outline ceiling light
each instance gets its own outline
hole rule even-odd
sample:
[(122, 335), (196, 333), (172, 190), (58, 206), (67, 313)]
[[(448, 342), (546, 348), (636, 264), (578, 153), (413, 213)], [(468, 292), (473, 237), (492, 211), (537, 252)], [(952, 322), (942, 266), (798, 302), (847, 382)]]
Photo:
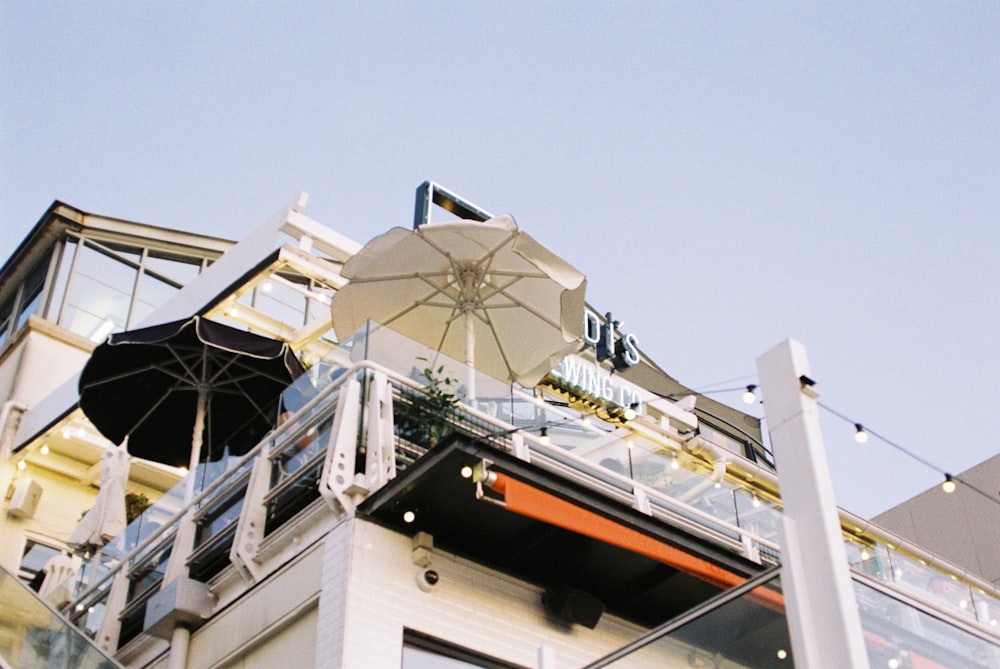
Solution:
[(472, 477), (473, 469), (470, 465), (466, 465), (461, 468), (460, 473), (462, 477), (467, 479)]
[(267, 293), (271, 292), (272, 288), (272, 283), (268, 280), (263, 282), (261, 287), (262, 287), (263, 292)]
[(856, 432), (854, 436), (855, 440), (858, 444), (865, 444), (868, 440), (868, 434), (861, 423), (855, 423)]
[(25, 470), (26, 469), (26, 465), (25, 461), (22, 459), (17, 461), (17, 469), (21, 471)]
[(47, 443), (43, 443), (41, 447), (40, 448), (40, 453), (43, 455), (48, 455), (50, 451), (50, 449)]
[(414, 522), (415, 518), (415, 512), (411, 510), (408, 510), (403, 513), (402, 518), (405, 523), (410, 523)]
[(946, 473), (945, 476), (945, 480), (942, 484), (942, 490), (946, 493), (950, 493), (954, 492), (956, 488), (956, 484), (952, 476)]
[(779, 649), (776, 654), (779, 660), (783, 660), (787, 658), (788, 654), (786, 650), (784, 649)]
[(748, 405), (753, 404), (757, 401), (757, 397), (754, 391), (758, 386), (754, 384), (746, 385), (746, 389), (742, 396), (743, 402)]

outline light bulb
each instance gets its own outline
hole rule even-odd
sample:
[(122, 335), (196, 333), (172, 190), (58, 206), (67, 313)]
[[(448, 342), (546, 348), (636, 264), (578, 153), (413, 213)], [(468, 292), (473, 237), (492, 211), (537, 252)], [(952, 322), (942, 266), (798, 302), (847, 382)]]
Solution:
[(402, 519), (406, 523), (410, 523), (414, 522), (415, 518), (415, 514), (413, 510), (408, 510), (403, 513)]
[(462, 477), (467, 479), (472, 477), (473, 471), (471, 466), (466, 465), (461, 468), (460, 473)]
[(43, 455), (48, 455), (50, 451), (50, 449), (47, 443), (43, 443), (40, 449), (40, 453)]
[(749, 384), (746, 388), (745, 392), (743, 393), (742, 398), (744, 403), (749, 405), (755, 403), (757, 399), (755, 392), (754, 392), (757, 386), (753, 384)]
[(752, 497), (752, 505), (754, 508), (758, 508), (761, 506), (761, 502), (759, 497), (755, 494), (753, 494)]
[(633, 403), (633, 404), (626, 408), (623, 416), (625, 421), (629, 421), (634, 420), (637, 416), (637, 403)]
[(779, 649), (777, 652), (777, 657), (779, 660), (783, 660), (787, 658), (787, 651), (784, 649)]
[(539, 438), (539, 443), (546, 446), (550, 444), (550, 438), (548, 435), (547, 428), (543, 427), (540, 431)]
[(672, 458), (670, 466), (674, 470), (678, 470), (680, 466), (678, 458), (677, 459), (676, 455)]
[(21, 471), (25, 470), (26, 468), (26, 464), (24, 460), (22, 459), (23, 460), (18, 460), (17, 465), (17, 469)]
[(945, 480), (942, 484), (942, 489), (944, 492), (949, 494), (955, 491), (956, 487), (956, 483), (955, 482), (950, 474), (945, 474)]
[(854, 436), (855, 440), (859, 444), (865, 444), (868, 440), (868, 434), (860, 423), (855, 423), (856, 432)]
[(262, 284), (262, 288), (263, 292), (267, 293), (271, 292), (272, 288), (272, 283), (269, 281), (264, 281)]

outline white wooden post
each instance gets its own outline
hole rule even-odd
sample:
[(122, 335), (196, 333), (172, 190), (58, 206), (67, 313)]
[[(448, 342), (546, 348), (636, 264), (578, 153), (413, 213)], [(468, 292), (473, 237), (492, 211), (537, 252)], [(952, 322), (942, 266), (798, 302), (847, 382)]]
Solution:
[(770, 439), (778, 472), (783, 506), (782, 583), (787, 605), (787, 616), (796, 666), (812, 669), (870, 669), (864, 639), (819, 426), (817, 394), (813, 388), (804, 345), (793, 340), (786, 340), (760, 357), (757, 363)]

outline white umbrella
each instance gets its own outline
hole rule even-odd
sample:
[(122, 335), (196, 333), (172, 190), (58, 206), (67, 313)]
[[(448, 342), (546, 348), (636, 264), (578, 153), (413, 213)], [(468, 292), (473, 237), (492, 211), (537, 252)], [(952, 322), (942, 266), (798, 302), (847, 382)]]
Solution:
[(93, 505), (83, 516), (67, 540), (67, 545), (76, 550), (101, 546), (124, 530), (126, 526), (125, 489), (129, 473), (129, 458), (126, 439), (120, 446), (109, 445), (102, 454), (100, 491)]
[(331, 305), (334, 328), (342, 338), (370, 319), (388, 326), (448, 356), (465, 360), (468, 369), (467, 396), (475, 399), (475, 368), (493, 377), (532, 387), (566, 355), (578, 348), (582, 331), (586, 277), (517, 227), (512, 217), (504, 215), (482, 222), (465, 220), (421, 225), (414, 231), (396, 227), (369, 242), (343, 266), (342, 275), (350, 281), (334, 295)]

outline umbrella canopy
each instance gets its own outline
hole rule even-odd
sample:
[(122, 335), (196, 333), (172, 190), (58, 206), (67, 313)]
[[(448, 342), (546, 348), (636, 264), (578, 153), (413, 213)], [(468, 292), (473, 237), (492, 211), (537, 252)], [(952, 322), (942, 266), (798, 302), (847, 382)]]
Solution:
[(67, 540), (67, 545), (76, 550), (82, 550), (103, 545), (124, 530), (127, 524), (125, 501), (125, 489), (129, 473), (129, 456), (127, 450), (127, 442), (123, 444), (106, 448), (101, 457), (101, 476), (100, 490), (92, 507), (86, 512), (72, 532)]
[(467, 396), (475, 398), (474, 373), (476, 367), (491, 376), (531, 387), (579, 344), (582, 330), (586, 277), (520, 229), (509, 215), (482, 222), (468, 220), (420, 225), (415, 231), (395, 228), (369, 242), (344, 265), (341, 274), (350, 281), (334, 295), (331, 305), (334, 328), (341, 337), (371, 318), (453, 358), (464, 359), (469, 369)]
[(114, 334), (94, 350), (79, 379), (80, 407), (99, 431), (116, 444), (128, 437), (128, 449), (131, 455), (167, 464), (189, 466), (191, 472), (202, 459), (218, 459), (227, 448), (231, 455), (243, 455), (275, 424), (277, 396), (304, 370), (287, 344), (196, 317), (191, 319)]

